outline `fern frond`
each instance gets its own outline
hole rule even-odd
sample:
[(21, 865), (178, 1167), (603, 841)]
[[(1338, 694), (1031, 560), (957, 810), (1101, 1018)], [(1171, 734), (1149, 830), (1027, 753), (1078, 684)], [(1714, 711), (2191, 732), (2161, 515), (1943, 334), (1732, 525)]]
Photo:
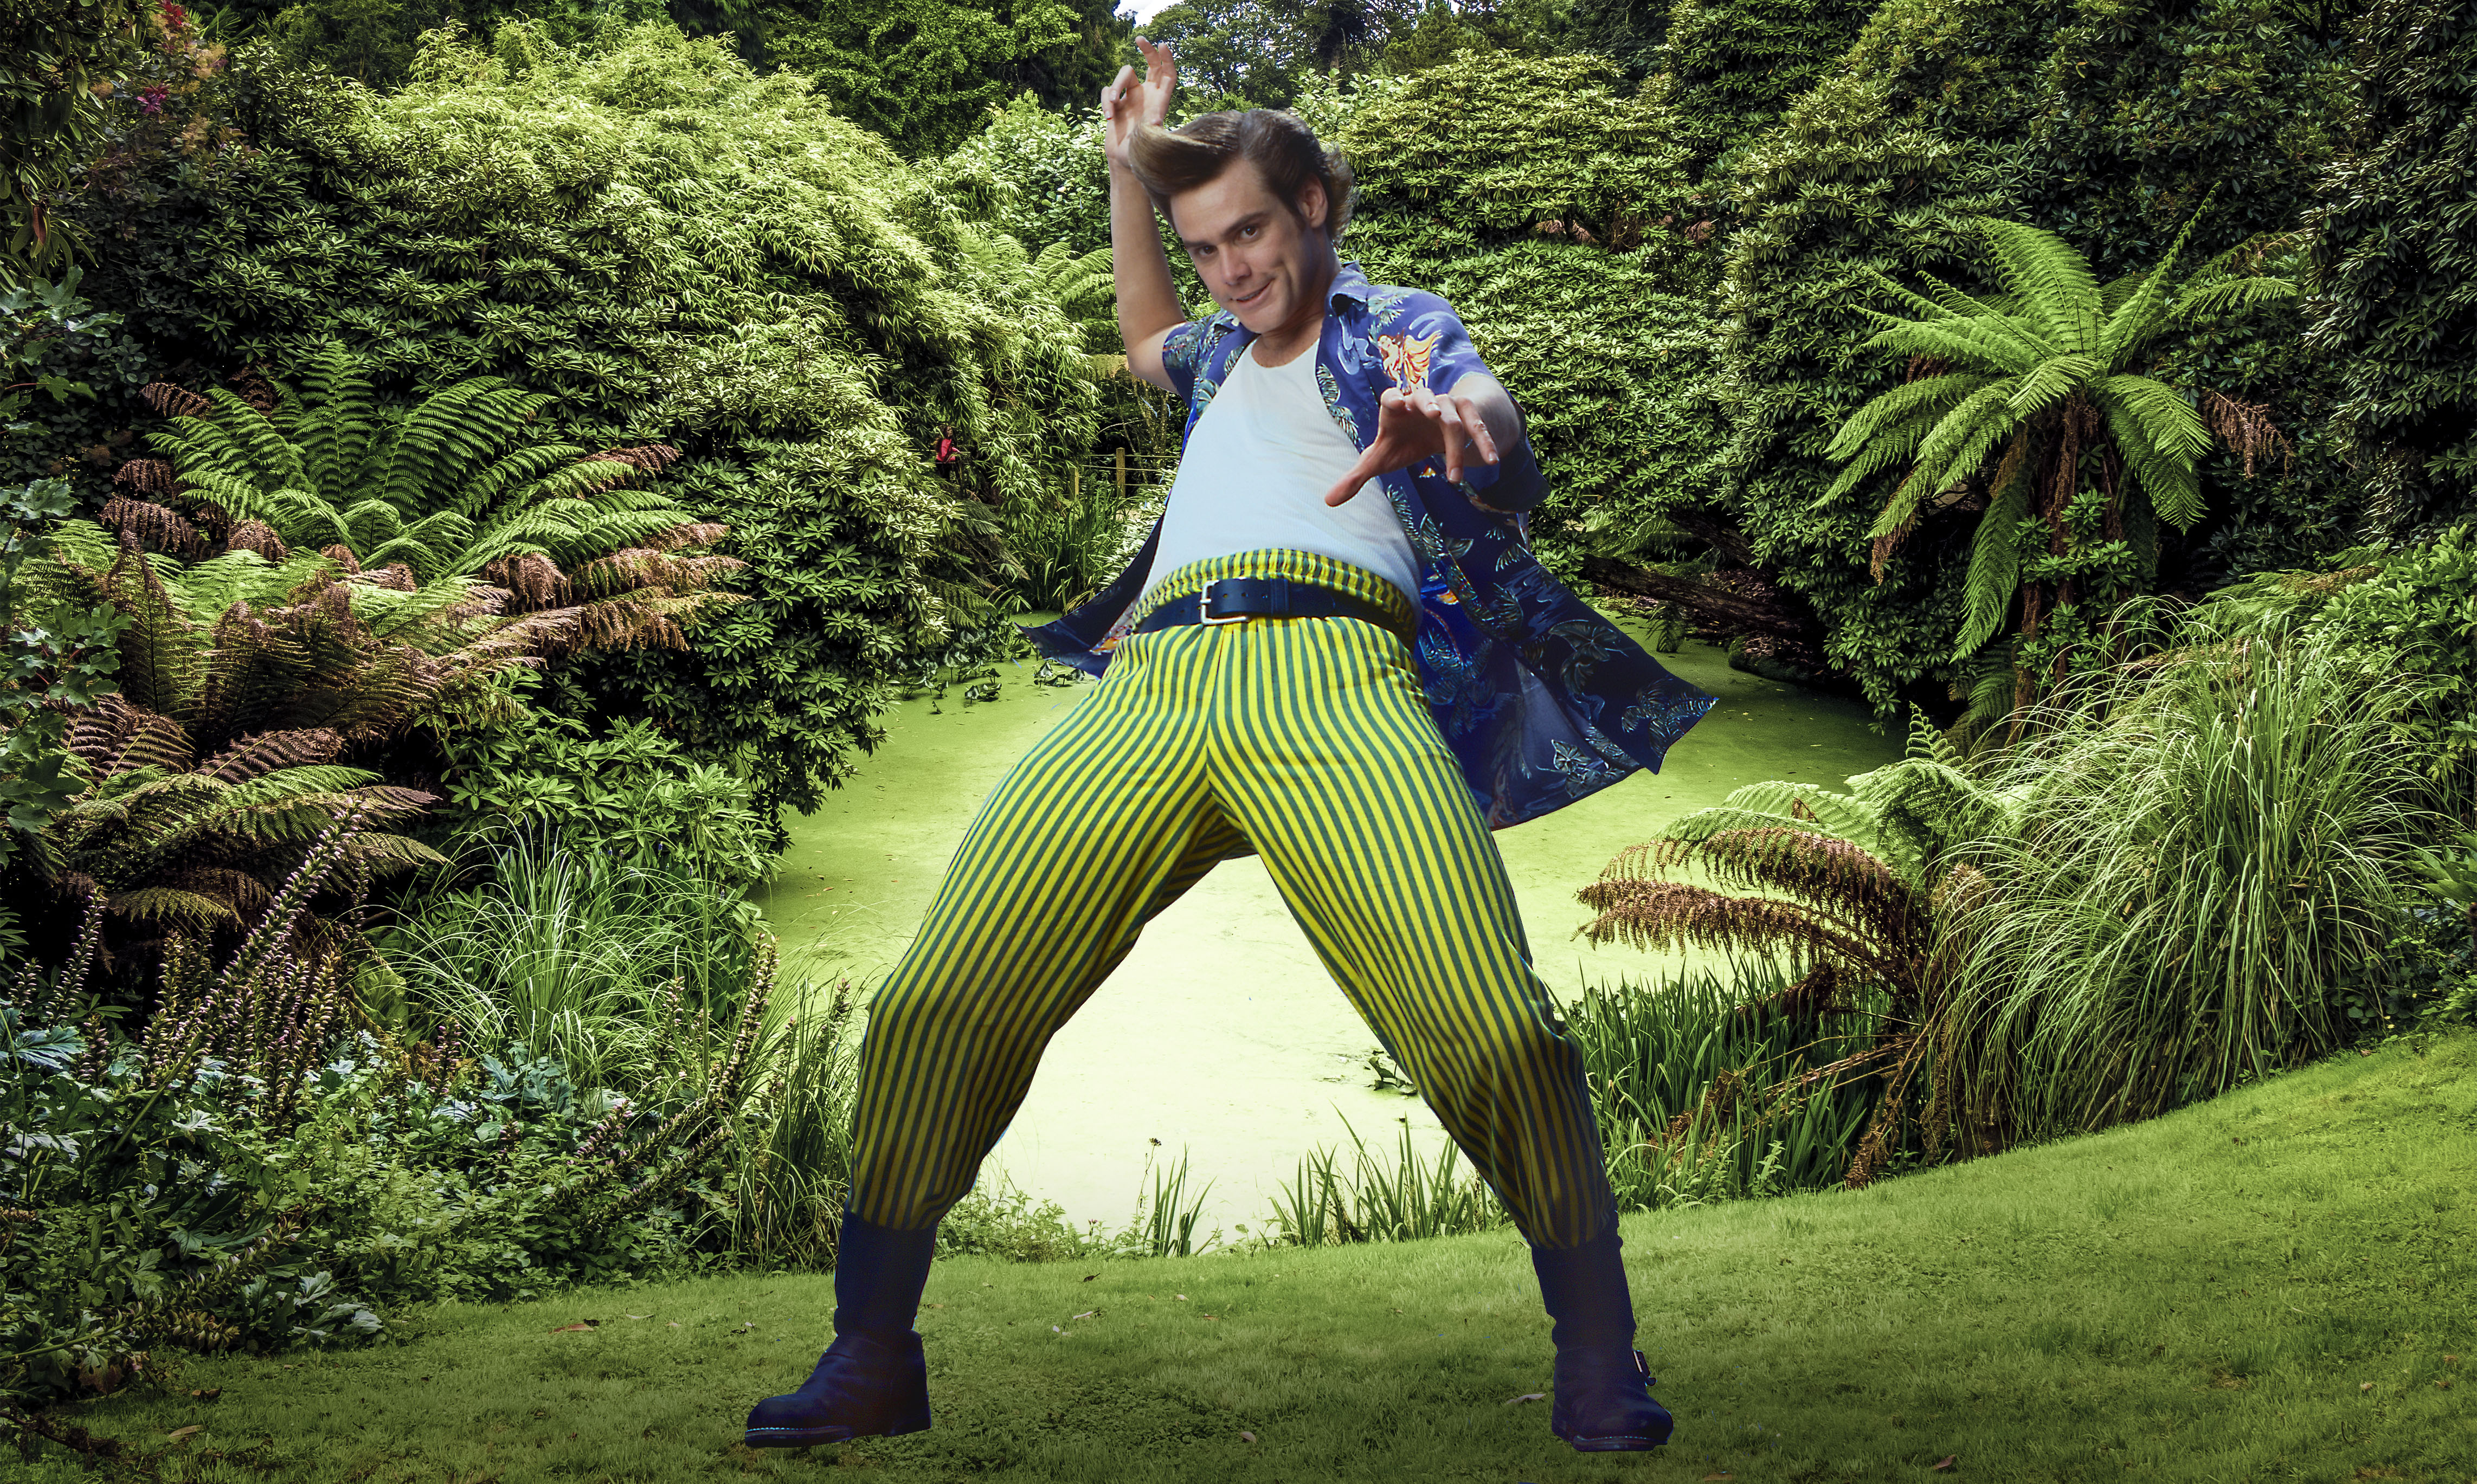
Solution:
[[(2188, 452), (2188, 445), (2164, 447), (2156, 434), (2158, 425), (2168, 420), (2170, 408), (2189, 416), (2203, 447), (2207, 448), (2208, 436), (2198, 415), (2168, 388), (2143, 378), (2116, 377), (2108, 383), (2137, 382), (2156, 390), (2137, 392), (2149, 406), (2138, 411), (2130, 397), (2111, 388), (2096, 398), (2126, 465), (2160, 516), (2186, 531), (2203, 514), (2196, 452)], [(2182, 430), (2170, 429), (2171, 436)]]
[(2030, 478), (2026, 455), (2027, 430), (2022, 430), (1999, 469), (1998, 480), (1990, 486), (1989, 507), (1982, 514), (1973, 537), (1971, 555), (1964, 583), (1963, 626), (1952, 659), (1957, 664), (1986, 642), (2001, 626), (2019, 584), (2019, 559), (2015, 541), (2017, 525), (2029, 512), (2034, 481)]
[(1987, 322), (1955, 318), (1934, 323), (1894, 321), (1867, 341), (1865, 349), (1934, 358), (1952, 363), (1976, 366), (1995, 375), (2024, 375), (2051, 351), (2048, 347), (2029, 343)]
[(1992, 249), (2000, 279), (2022, 302), (2028, 317), (2057, 352), (2087, 355), (2102, 351), (2101, 293), (2086, 259), (2056, 234), (2025, 224), (1980, 216), (1975, 222)]
[(199, 774), (228, 784), (245, 783), (278, 769), (299, 770), (314, 765), (329, 764), (343, 749), (343, 737), (328, 729), (304, 729), (262, 733), (245, 737), (197, 766)]
[(1989, 382), (1983, 373), (1956, 372), (1923, 378), (1881, 393), (1864, 405), (1846, 420), (1823, 453), (1828, 459), (1848, 459), (1880, 431), (1926, 412), (1945, 412)]

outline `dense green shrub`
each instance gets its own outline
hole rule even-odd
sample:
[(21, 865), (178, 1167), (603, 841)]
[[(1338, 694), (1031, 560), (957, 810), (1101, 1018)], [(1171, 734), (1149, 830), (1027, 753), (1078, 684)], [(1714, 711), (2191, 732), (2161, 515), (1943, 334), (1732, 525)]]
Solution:
[(0, 10), (0, 288), (17, 286), (26, 277), (56, 273), (68, 266), (73, 241), (53, 218), (49, 197), (65, 187), (93, 155), (107, 127), (109, 82), (128, 63), (144, 9), (133, 0), (13, 0)]
[(1677, 0), (1667, 15), (1661, 41), (1645, 60), (1676, 111), (1691, 170), (1699, 177), (1726, 153), (1773, 122), (1793, 101), (1816, 85), (1847, 50), (1874, 7), (1870, 0)]
[(431, 811), (445, 829), (432, 843), (455, 858), (509, 846), (523, 836), (555, 829), (568, 848), (588, 856), (636, 868), (677, 855), (718, 883), (741, 889), (772, 874), (771, 824), (760, 810), (754, 781), (720, 765), (700, 761), (643, 721), (621, 720), (597, 736), (581, 721), (530, 707), (513, 722), (445, 736), (439, 784), (444, 800)]
[[(103, 298), (139, 317), (159, 357), (299, 376), (332, 341), (357, 351), (383, 385), (422, 388), (488, 374), (559, 400), (547, 431), (582, 448), (662, 440), (685, 451), (663, 488), (683, 507), (730, 525), (751, 600), (706, 628), (693, 654), (628, 655), (573, 665), (558, 703), (649, 718), (708, 759), (732, 760), (759, 780), (766, 805), (808, 806), (871, 739), (892, 662), (983, 621), (1004, 555), (989, 507), (1040, 496), (1090, 441), (1095, 400), (1077, 329), (1041, 292), (1023, 251), (975, 226), (963, 207), (860, 129), (819, 108), (796, 76), (759, 77), (720, 46), (652, 26), (582, 53), (512, 24), (488, 53), (435, 37), (411, 84), (391, 97), (248, 54), (233, 62), (252, 149), (216, 178), (130, 169), (81, 207), (113, 246), (89, 280)], [(943, 423), (974, 451), (975, 500), (937, 483), (926, 452)]]
[[(1888, 0), (1833, 73), (1735, 158), (1729, 176), (1739, 227), (1730, 243), (1717, 310), (1729, 335), (1728, 365), (1715, 389), (1735, 433), (1722, 460), (1724, 501), (1764, 567), (1823, 616), (1825, 654), (1886, 706), (1908, 685), (1966, 685), (1936, 647), (1958, 625), (1967, 552), (1952, 523), (1927, 522), (1874, 577), (1869, 531), (1885, 501), (1872, 486), (1817, 503), (1831, 473), (1819, 457), (1831, 433), (1900, 365), (1864, 346), (1875, 327), (1856, 287), (1869, 269), (1908, 282), (1926, 272), (1969, 286), (1966, 216), (1992, 213), (2052, 229), (2090, 260), (2102, 282), (2158, 260), (2210, 186), (2225, 184), (2187, 249), (2207, 259), (2262, 233), (2293, 228), (2334, 143), (2338, 76), (2331, 41), (2313, 16), (2241, 0), (2187, 9), (2085, 0), (2061, 12), (2031, 12), (1970, 0)], [(2244, 334), (2171, 347), (2163, 381), (2225, 388), (2284, 430), (2301, 428), (2324, 395), (2314, 368), (2278, 350), (2295, 327), (2274, 313)], [(2220, 548), (2243, 476), (2224, 459), (2204, 466), (2205, 526), (2163, 554), (2162, 587), (2218, 581), (2210, 552), (2278, 556), (2278, 546), (2239, 539)], [(2313, 529), (2330, 531), (2326, 483), (2306, 478), (2283, 488)], [(2255, 503), (2248, 518), (2278, 526), (2289, 512)], [(2271, 370), (2297, 380), (2266, 386)]]
[(944, 154), (975, 128), (988, 109), (1021, 87), (1020, 69), (1038, 56), (1068, 50), (1079, 36), (1079, 17), (1055, 0), (999, 0), (978, 5), (957, 0), (812, 0), (806, 4), (769, 7), (768, 51), (776, 63), (813, 80), (819, 94), (842, 115), (914, 158)]
[(2477, 146), (2466, 122), (2477, 108), (2477, 17), (2452, 0), (2376, 0), (2365, 8), (2358, 42), (2356, 82), (2366, 145), (2339, 163), (2314, 236), (2315, 300), (2311, 309), (2310, 347), (2339, 363), (2343, 383), (2336, 417), (2367, 478), (2373, 517), (2388, 528), (2427, 530), (2477, 510), (2477, 372), (2467, 349), (2477, 338), (2477, 260), (2465, 206), (2477, 189)]
[(1561, 237), (1623, 250), (1647, 245), (1664, 250), (1657, 260), (1680, 273), (1672, 288), (1693, 282), (1687, 183), (1674, 111), (1650, 97), (1623, 97), (1619, 74), (1605, 59), (1585, 55), (1533, 60), (1473, 54), (1409, 78), (1370, 80), (1339, 110), (1313, 98), (1302, 111), (1351, 160), (1359, 199), (1346, 238), (1349, 250), (1376, 272), (1420, 275), (1397, 281), (1421, 283), (1444, 264), (1523, 236)]
[(1712, 464), (1724, 439), (1703, 393), (1718, 363), (1719, 338), (1700, 299), (1663, 290), (1675, 274), (1657, 247), (1617, 254), (1575, 243), (1522, 243), (1447, 264), (1430, 285), (1455, 305), (1481, 353), (1520, 404), (1553, 498), (1532, 518), (1532, 538), (1552, 569), (1569, 573), (1585, 553), (1608, 549), (1709, 491)]

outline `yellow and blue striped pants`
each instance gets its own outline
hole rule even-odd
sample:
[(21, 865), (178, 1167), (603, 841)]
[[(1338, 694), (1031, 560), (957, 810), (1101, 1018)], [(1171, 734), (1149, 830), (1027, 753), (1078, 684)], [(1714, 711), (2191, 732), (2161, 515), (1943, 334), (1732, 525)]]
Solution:
[[(1395, 632), (1356, 619), (1253, 619), (1224, 626), (1183, 626), (1123, 639), (1097, 687), (1038, 743), (986, 801), (959, 849), (919, 933), (871, 1004), (861, 1058), (851, 1213), (899, 1230), (933, 1226), (963, 1195), (1024, 1100), (1046, 1044), (1131, 950), (1141, 928), (1232, 852), (1252, 845), (1330, 972), (1535, 1246), (1564, 1249), (1594, 1238), (1614, 1209), (1580, 1059), (1532, 965), (1503, 861), (1426, 706), (1410, 651)], [(1247, 553), (1184, 566), (1147, 597), (1155, 605), (1222, 578), (1281, 576), (1339, 590), (1390, 608), (1413, 631), (1409, 602), (1377, 575), (1310, 553)]]

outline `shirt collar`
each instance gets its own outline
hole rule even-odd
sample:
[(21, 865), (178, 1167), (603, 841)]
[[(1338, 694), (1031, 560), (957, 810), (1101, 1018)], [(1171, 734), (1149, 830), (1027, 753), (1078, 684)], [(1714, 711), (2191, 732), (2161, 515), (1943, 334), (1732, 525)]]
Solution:
[(1364, 309), (1372, 295), (1372, 286), (1355, 260), (1342, 260), (1327, 295), (1333, 310), (1339, 311), (1346, 303)]

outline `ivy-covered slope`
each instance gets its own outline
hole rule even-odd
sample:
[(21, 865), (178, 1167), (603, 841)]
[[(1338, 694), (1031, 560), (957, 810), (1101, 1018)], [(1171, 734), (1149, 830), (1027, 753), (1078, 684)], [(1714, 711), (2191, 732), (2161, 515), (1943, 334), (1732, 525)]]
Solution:
[[(2082, 0), (2038, 12), (1983, 0), (1888, 0), (1833, 72), (1732, 161), (1728, 182), (1739, 226), (1729, 243), (1717, 306), (1729, 350), (1716, 392), (1732, 432), (1718, 494), (1766, 567), (1824, 618), (1826, 655), (1887, 706), (1908, 686), (1942, 688), (1960, 679), (1944, 668), (1966, 560), (1964, 520), (1926, 521), (1874, 581), (1867, 532), (1899, 469), (1818, 505), (1835, 473), (1822, 449), (1854, 409), (1902, 378), (1904, 367), (1861, 348), (1877, 329), (1865, 269), (1913, 283), (1921, 271), (1965, 285), (1987, 282), (1963, 218), (1985, 211), (2059, 231), (2106, 279), (2155, 262), (2207, 197), (2211, 203), (2186, 251), (2197, 262), (2245, 239), (2296, 227), (2337, 142), (2341, 63), (2331, 21), (2263, 0)], [(2203, 585), (2336, 532), (2337, 471), (2309, 459), (2246, 475), (2222, 454), (2203, 464), (2207, 521), (2169, 554), (2163, 583)], [(2294, 311), (2263, 314), (2242, 335), (2179, 346), (2170, 379), (2217, 386), (2263, 404), (2284, 429), (2313, 423), (2327, 395), (2327, 373), (2297, 352)]]
[[(409, 391), (485, 372), (557, 397), (561, 436), (590, 447), (661, 438), (686, 450), (664, 487), (701, 517), (728, 522), (749, 601), (699, 628), (690, 652), (617, 655), (568, 668), (560, 684), (565, 707), (645, 716), (708, 755), (737, 755), (775, 803), (805, 808), (871, 742), (893, 665), (939, 648), (988, 615), (980, 596), (1000, 555), (990, 507), (1030, 501), (1092, 440), (1094, 397), (1078, 329), (1041, 292), (1022, 254), (876, 138), (819, 106), (797, 76), (757, 76), (721, 44), (645, 25), (598, 52), (569, 52), (512, 24), (488, 53), (435, 36), (406, 89), (388, 96), (245, 53), (235, 63), (249, 151), (213, 175), (166, 161), (89, 195), (83, 208), (104, 254), (88, 284), (162, 359), (213, 375), (253, 365), (283, 382), (334, 340), (360, 351), (380, 378)], [(941, 483), (927, 460), (941, 423), (971, 452), (969, 485)]]

